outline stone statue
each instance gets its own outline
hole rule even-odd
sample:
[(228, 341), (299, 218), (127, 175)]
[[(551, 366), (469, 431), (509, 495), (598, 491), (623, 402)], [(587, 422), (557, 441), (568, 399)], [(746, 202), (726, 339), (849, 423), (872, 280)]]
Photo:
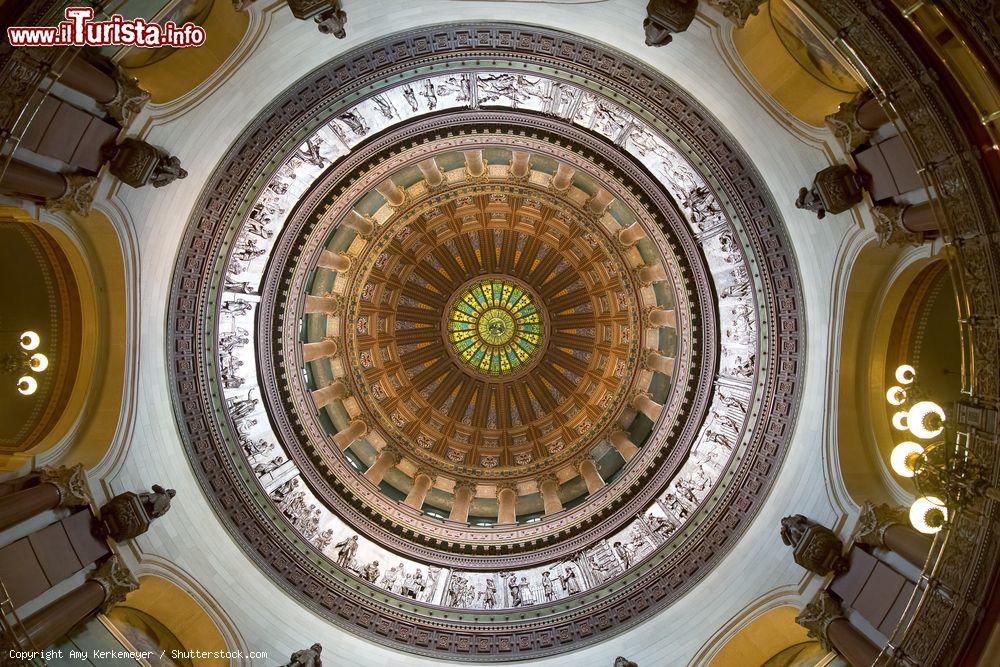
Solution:
[(796, 208), (811, 211), (817, 214), (817, 219), (824, 219), (826, 212), (823, 203), (819, 195), (815, 190), (811, 190), (803, 186), (799, 191), (795, 204)]
[(138, 494), (148, 515), (151, 519), (161, 517), (170, 509), (171, 499), (177, 495), (175, 489), (165, 489), (158, 484), (154, 484), (151, 492)]
[(152, 491), (139, 494), (132, 492), (125, 492), (114, 497), (101, 507), (98, 522), (95, 528), (97, 534), (120, 542), (145, 533), (149, 528), (153, 520), (164, 515), (170, 508), (171, 500), (176, 494), (175, 489), (165, 489), (159, 485), (153, 485)]
[(169, 184), (176, 180), (186, 178), (187, 172), (180, 165), (180, 160), (175, 156), (170, 156), (161, 160), (154, 169), (151, 177), (149, 183), (158, 188)]
[(346, 568), (350, 566), (358, 547), (358, 538), (356, 534), (333, 546), (337, 553), (337, 564)]
[(659, 47), (668, 44), (672, 41), (672, 34), (686, 31), (697, 13), (698, 0), (651, 0), (647, 5), (647, 17), (643, 23), (646, 45)]
[(613, 667), (638, 667), (637, 663), (620, 656), (615, 659)]
[(318, 16), (314, 19), (317, 24), (318, 30), (323, 34), (330, 34), (339, 39), (346, 38), (346, 32), (345, 28), (347, 19), (346, 13), (340, 7), (340, 2), (335, 2), (335, 7)]
[(322, 663), (320, 655), (322, 651), (322, 646), (318, 643), (314, 643), (310, 648), (297, 651), (292, 654), (289, 662), (281, 667), (322, 667)]
[(126, 138), (113, 148), (109, 169), (112, 174), (135, 189), (151, 183), (155, 187), (162, 187), (176, 180), (185, 178), (188, 174), (180, 165), (180, 160), (164, 151), (138, 139)]
[(784, 544), (792, 547), (795, 562), (807, 570), (823, 576), (832, 572), (846, 572), (847, 563), (843, 556), (843, 544), (831, 530), (801, 515), (794, 515), (781, 519), (781, 538)]

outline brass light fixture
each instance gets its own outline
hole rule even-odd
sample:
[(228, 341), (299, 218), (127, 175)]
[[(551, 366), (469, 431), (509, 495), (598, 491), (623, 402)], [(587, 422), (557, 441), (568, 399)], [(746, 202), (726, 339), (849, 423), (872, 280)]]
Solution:
[(18, 337), (18, 346), (14, 351), (6, 353), (2, 358), (3, 368), (6, 374), (17, 376), (16, 387), (19, 394), (26, 396), (34, 394), (38, 388), (38, 379), (36, 375), (45, 372), (49, 366), (49, 358), (41, 352), (37, 351), (41, 343), (41, 336), (34, 331), (29, 330), (21, 333)]
[[(903, 365), (896, 369), (895, 378), (900, 384), (889, 387), (886, 393), (886, 400), (889, 405), (899, 408), (891, 417), (895, 429), (906, 432), (914, 438), (896, 444), (890, 455), (890, 467), (900, 477), (912, 479), (920, 496), (911, 505), (909, 516), (911, 523), (918, 531), (928, 534), (936, 533), (943, 528), (952, 512), (965, 507), (984, 496), (1000, 500), (1000, 491), (989, 486), (984, 467), (973, 459), (967, 447), (968, 434), (950, 433), (946, 429), (946, 413), (940, 405), (931, 400), (918, 400), (907, 406), (909, 385), (915, 380), (916, 372), (911, 365)], [(931, 441), (922, 445), (918, 440)]]

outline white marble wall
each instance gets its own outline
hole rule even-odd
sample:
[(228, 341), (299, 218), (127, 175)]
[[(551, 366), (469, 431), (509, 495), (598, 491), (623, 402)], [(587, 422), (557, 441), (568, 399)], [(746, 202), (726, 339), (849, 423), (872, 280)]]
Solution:
[(241, 68), (197, 105), (184, 111), (172, 110), (169, 121), (158, 121), (152, 108), (146, 139), (181, 157), (189, 177), (164, 189), (121, 187), (115, 196), (133, 222), (140, 261), (139, 364), (136, 417), (124, 463), (107, 477), (113, 492), (165, 482), (179, 489), (173, 510), (138, 541), (139, 552), (174, 561), (215, 599), (251, 649), (269, 652), (269, 664), (314, 641), (322, 642), (338, 664), (405, 666), (442, 664), (384, 649), (335, 628), (284, 594), (235, 545), (203, 497), (184, 454), (174, 422), (167, 383), (165, 340), (166, 297), (180, 236), (203, 183), (242, 127), (288, 84), (331, 57), (385, 33), (449, 19), (507, 20), (561, 27), (611, 44), (649, 62), (686, 88), (727, 126), (756, 164), (781, 207), (797, 251), (808, 313), (806, 387), (794, 443), (766, 506), (728, 558), (686, 596), (652, 620), (612, 640), (580, 652), (533, 663), (543, 665), (605, 666), (622, 653), (644, 666), (687, 664), (717, 629), (766, 592), (800, 584), (803, 574), (777, 536), (779, 518), (793, 510), (830, 524), (844, 511), (825, 489), (827, 438), (823, 416), (831, 399), (828, 377), (832, 323), (839, 317), (830, 304), (838, 249), (852, 220), (844, 215), (820, 222), (792, 206), (795, 192), (828, 162), (823, 151), (796, 138), (766, 113), (731, 73), (717, 51), (710, 27), (700, 20), (665, 49), (645, 47), (641, 28), (645, 2), (622, 0), (589, 5), (431, 0), (345, 0), (348, 37), (341, 42), (319, 34), (311, 23), (293, 20), (285, 7), (270, 15), (264, 38)]

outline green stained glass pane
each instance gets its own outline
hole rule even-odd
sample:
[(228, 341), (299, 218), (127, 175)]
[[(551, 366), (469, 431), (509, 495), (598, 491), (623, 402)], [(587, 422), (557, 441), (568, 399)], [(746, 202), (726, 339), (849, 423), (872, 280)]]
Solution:
[(487, 279), (474, 284), (453, 303), (447, 329), (452, 346), (462, 360), (471, 368), (490, 376), (501, 376), (518, 372), (539, 352), (543, 343), (541, 317), (532, 296), (521, 287), (502, 279)]

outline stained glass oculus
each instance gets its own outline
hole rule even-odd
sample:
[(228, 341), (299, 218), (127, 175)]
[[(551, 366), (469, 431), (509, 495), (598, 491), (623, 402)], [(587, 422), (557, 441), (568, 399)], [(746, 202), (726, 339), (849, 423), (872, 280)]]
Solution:
[(492, 278), (473, 283), (453, 301), (447, 328), (450, 343), (461, 361), (480, 373), (497, 377), (517, 373), (529, 363), (541, 348), (544, 336), (541, 316), (533, 297), (524, 289), (503, 279)]

